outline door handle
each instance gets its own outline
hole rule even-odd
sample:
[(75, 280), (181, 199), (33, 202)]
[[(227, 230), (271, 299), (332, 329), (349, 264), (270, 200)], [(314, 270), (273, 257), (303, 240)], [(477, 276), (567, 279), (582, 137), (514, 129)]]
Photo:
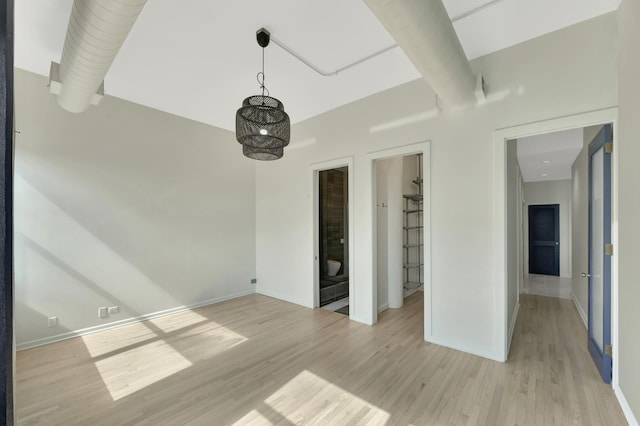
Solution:
[(559, 246), (559, 242), (555, 242), (556, 247), (558, 244)]
[(590, 274), (582, 272), (581, 275), (583, 278), (587, 278), (590, 277)]

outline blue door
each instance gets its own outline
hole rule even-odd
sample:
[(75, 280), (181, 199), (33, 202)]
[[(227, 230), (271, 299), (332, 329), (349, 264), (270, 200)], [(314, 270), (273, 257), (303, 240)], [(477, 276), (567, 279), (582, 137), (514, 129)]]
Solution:
[(612, 125), (605, 125), (589, 145), (589, 310), (588, 345), (589, 350), (603, 379), (607, 383), (611, 383), (612, 371), (611, 342), (611, 257), (612, 253), (611, 238), (611, 157)]
[(528, 210), (529, 216), (529, 273), (560, 276), (559, 245), (559, 204), (552, 204), (550, 205), (530, 205)]

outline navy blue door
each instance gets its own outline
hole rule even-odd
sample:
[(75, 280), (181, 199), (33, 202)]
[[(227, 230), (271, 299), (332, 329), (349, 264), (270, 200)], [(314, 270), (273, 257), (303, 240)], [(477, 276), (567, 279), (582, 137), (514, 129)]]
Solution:
[(612, 358), (609, 350), (611, 343), (611, 257), (613, 249), (610, 245), (611, 241), (611, 150), (607, 144), (612, 141), (612, 125), (605, 125), (589, 145), (589, 319), (588, 348), (604, 381), (610, 384), (612, 375)]
[(559, 257), (559, 204), (551, 204), (549, 205), (530, 205), (528, 209), (529, 217), (529, 272), (535, 274), (553, 275), (560, 276)]

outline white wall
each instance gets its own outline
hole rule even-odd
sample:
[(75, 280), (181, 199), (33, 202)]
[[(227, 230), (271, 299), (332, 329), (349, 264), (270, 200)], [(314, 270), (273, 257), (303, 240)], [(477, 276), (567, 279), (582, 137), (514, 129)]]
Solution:
[(522, 190), (523, 181), (521, 172), (518, 164), (517, 149), (517, 142), (514, 140), (507, 143), (507, 198), (506, 196), (507, 210), (506, 217), (507, 225), (507, 317), (510, 322), (509, 327), (509, 336), (511, 336), (515, 327), (515, 323), (519, 307), (519, 300), (520, 288), (522, 284), (523, 259), (522, 246)]
[(388, 206), (387, 217), (388, 224), (387, 229), (388, 236), (387, 241), (388, 245), (387, 250), (387, 270), (388, 302), (390, 308), (402, 308), (404, 299), (403, 284), (403, 210), (403, 160), (401, 156), (384, 160), (380, 160), (388, 163), (387, 170), (387, 195), (386, 197)]
[(376, 193), (377, 223), (377, 303), (379, 311), (387, 309), (389, 304), (388, 269), (388, 215), (389, 211), (388, 194), (388, 188), (389, 160), (380, 160), (375, 162), (376, 172)]
[(389, 307), (394, 308), (402, 307), (404, 296), (403, 284), (404, 280), (403, 259), (403, 230), (404, 220), (403, 211), (404, 205), (403, 194), (416, 193), (416, 186), (411, 182), (417, 178), (417, 159), (415, 155), (375, 160), (376, 186), (377, 232), (377, 298), (378, 313)]
[[(316, 141), (303, 147), (287, 151), (282, 161), (257, 165), (257, 259), (258, 289), (307, 306), (313, 306), (313, 237), (312, 177), (309, 164), (349, 156), (354, 157), (354, 265), (353, 318), (370, 324), (375, 321), (372, 278), (374, 264), (372, 244), (373, 214), (371, 163), (369, 153), (427, 140), (431, 141), (431, 192), (432, 284), (430, 306), (431, 330), (425, 330), (430, 341), (496, 359), (503, 359), (505, 342), (504, 313), (498, 306), (499, 290), (494, 279), (496, 259), (493, 251), (494, 229), (504, 224), (494, 222), (493, 189), (493, 136), (496, 129), (617, 105), (617, 73), (613, 64), (616, 59), (616, 15), (609, 14), (475, 60), (471, 66), (485, 77), (488, 94), (488, 103), (463, 113), (442, 113), (433, 119), (434, 94), (424, 80), (420, 79), (350, 104), (293, 126), (293, 143)], [(288, 274), (281, 274), (282, 259), (286, 259)]]
[(559, 215), (560, 271), (560, 277), (572, 277), (571, 258), (572, 243), (571, 240), (571, 207), (572, 187), (571, 180), (556, 180), (558, 181), (528, 182), (524, 182), (524, 192), (525, 206), (523, 214), (526, 232), (524, 236), (525, 242), (525, 272), (529, 274), (529, 264), (528, 207), (532, 205), (553, 204), (559, 204)]
[[(255, 275), (255, 162), (244, 158), (232, 133), (107, 96), (99, 106), (77, 115), (62, 110), (47, 90), (47, 78), (16, 69), (15, 78), (16, 124), (15, 193), (15, 262), (16, 334), (19, 347), (49, 341), (68, 332), (107, 325), (112, 322), (187, 305), (222, 299), (253, 291), (250, 281)], [(120, 306), (121, 312), (106, 319), (98, 319), (98, 306)], [(57, 315), (61, 324), (56, 328), (47, 328), (47, 319)]]
[(587, 273), (589, 265), (588, 259), (589, 245), (588, 213), (589, 187), (588, 164), (588, 145), (603, 126), (599, 125), (583, 128), (583, 149), (572, 165), (572, 218), (571, 222), (572, 232), (572, 298), (586, 326), (588, 315), (588, 280), (582, 277), (581, 273)]
[[(619, 347), (614, 348), (614, 362), (618, 360), (619, 370), (619, 394), (625, 403), (630, 423), (638, 424), (640, 417), (640, 341), (638, 337), (638, 326), (640, 322), (640, 310), (637, 305), (640, 300), (640, 287), (638, 277), (638, 259), (640, 259), (640, 198), (637, 193), (640, 186), (640, 168), (637, 163), (640, 158), (640, 144), (637, 139), (640, 132), (640, 82), (637, 78), (640, 74), (640, 56), (637, 49), (640, 44), (640, 27), (637, 20), (640, 15), (640, 2), (633, 0), (623, 0), (618, 13), (619, 37), (619, 127), (613, 131), (618, 133), (618, 146), (614, 148), (614, 157), (619, 159), (619, 198), (618, 215), (619, 238), (618, 245), (614, 252), (614, 264), (616, 252), (619, 266), (618, 274), (619, 290)], [(614, 313), (617, 304), (614, 299)]]
[(403, 185), (403, 194), (412, 194), (418, 192), (417, 186), (412, 182), (419, 176), (418, 167), (418, 155), (409, 155), (402, 157), (403, 165), (403, 179), (402, 177)]

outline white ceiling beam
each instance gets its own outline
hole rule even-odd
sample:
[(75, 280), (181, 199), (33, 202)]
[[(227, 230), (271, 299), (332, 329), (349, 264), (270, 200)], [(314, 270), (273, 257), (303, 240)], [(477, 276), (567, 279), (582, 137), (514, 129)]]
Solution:
[(474, 75), (446, 10), (441, 0), (364, 0), (369, 7), (437, 94), (440, 100), (439, 105), (448, 110), (465, 110), (474, 106), (484, 93), (481, 78)]
[(57, 102), (63, 108), (71, 112), (78, 113), (85, 111), (90, 104), (97, 104), (102, 97), (104, 78), (145, 4), (147, 0), (75, 0), (73, 5), (63, 49), (60, 64), (52, 63), (50, 75), (50, 91), (57, 96)]

